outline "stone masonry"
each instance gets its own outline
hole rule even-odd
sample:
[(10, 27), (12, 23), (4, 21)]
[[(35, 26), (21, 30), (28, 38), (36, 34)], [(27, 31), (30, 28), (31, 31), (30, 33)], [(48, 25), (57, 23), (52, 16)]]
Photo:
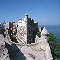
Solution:
[(0, 34), (0, 60), (10, 60), (7, 48), (5, 46), (5, 40), (2, 34)]
[(29, 19), (27, 14), (25, 14), (25, 16), (22, 20), (21, 18), (18, 22), (17, 33), (16, 37), (17, 35), (17, 41), (20, 43), (28, 44), (26, 43), (30, 44), (31, 42), (35, 42), (35, 37), (36, 33), (38, 30), (38, 23), (36, 22), (34, 22), (34, 20), (30, 18)]

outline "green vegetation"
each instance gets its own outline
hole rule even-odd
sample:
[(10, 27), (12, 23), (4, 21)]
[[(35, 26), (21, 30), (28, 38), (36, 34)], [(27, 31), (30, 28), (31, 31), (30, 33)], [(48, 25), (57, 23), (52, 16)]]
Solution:
[(53, 56), (53, 60), (60, 60), (60, 42), (59, 44), (56, 40), (56, 37), (52, 34), (50, 33), (48, 37), (48, 42), (50, 46), (52, 55)]
[(40, 38), (41, 36), (41, 32), (39, 31), (35, 34)]

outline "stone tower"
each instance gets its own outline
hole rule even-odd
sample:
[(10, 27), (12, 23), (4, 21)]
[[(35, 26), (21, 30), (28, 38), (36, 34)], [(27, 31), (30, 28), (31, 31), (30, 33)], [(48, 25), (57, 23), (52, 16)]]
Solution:
[(34, 40), (36, 32), (37, 32), (38, 28), (38, 23), (36, 22), (34, 22), (34, 20), (30, 18), (29, 19), (27, 14), (26, 13), (24, 18), (19, 20), (18, 22), (17, 33), (17, 40), (19, 43), (30, 44), (32, 42), (36, 42)]
[(42, 48), (44, 52), (43, 56), (44, 56), (46, 60), (53, 60), (50, 47), (48, 41), (48, 34), (49, 34), (45, 27), (44, 27), (41, 33), (41, 45), (40, 43), (41, 47), (41, 50)]
[(44, 27), (41, 33), (41, 38), (44, 39), (48, 40), (48, 34), (49, 34), (45, 27)]

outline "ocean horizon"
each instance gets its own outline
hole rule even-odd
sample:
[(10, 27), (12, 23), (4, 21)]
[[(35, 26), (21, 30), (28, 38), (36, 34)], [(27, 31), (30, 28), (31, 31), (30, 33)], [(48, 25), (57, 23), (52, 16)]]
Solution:
[(47, 27), (45, 28), (49, 31), (47, 32), (54, 34), (56, 37), (57, 42), (59, 42), (60, 44), (60, 25), (38, 25), (41, 27)]

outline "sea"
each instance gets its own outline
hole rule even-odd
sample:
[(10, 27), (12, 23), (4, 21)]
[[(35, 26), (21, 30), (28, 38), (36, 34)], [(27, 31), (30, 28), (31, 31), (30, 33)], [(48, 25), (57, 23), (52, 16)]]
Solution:
[(60, 44), (60, 25), (38, 25), (42, 27), (47, 27), (45, 28), (49, 31), (47, 32), (54, 34), (56, 37), (57, 42), (59, 42)]

